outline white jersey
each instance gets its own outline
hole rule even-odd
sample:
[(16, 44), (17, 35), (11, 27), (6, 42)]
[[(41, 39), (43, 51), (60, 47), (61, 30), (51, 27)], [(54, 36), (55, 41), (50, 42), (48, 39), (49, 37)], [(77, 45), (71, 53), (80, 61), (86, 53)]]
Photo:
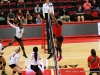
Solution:
[(10, 26), (12, 26), (15, 30), (16, 28), (16, 34), (15, 34), (17, 38), (22, 38), (22, 35), (24, 31), (24, 28), (20, 29), (20, 28), (14, 25), (9, 22), (8, 22)]
[(37, 52), (37, 61), (35, 61), (34, 52), (32, 52), (31, 55), (31, 65), (39, 65), (39, 63), (41, 59), (39, 55), (38, 54)]
[[(0, 42), (0, 53), (2, 50), (3, 46)], [(1, 53), (0, 56), (2, 56)]]
[(45, 13), (48, 13), (48, 11), (52, 12), (54, 16), (54, 9), (53, 4), (49, 2), (47, 5), (47, 3), (43, 4), (43, 15), (45, 18)]
[(15, 52), (13, 52), (10, 56), (10, 58), (9, 65), (14, 64), (18, 64), (18, 61), (20, 57), (20, 55)]

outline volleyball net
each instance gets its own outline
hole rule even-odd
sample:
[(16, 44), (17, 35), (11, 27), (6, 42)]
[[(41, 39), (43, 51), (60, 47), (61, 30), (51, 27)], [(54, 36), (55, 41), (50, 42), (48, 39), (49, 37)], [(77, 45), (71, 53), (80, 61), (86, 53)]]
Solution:
[(48, 56), (53, 55), (50, 57), (53, 57), (54, 67), (53, 66), (54, 71), (54, 75), (60, 75), (60, 71), (57, 59), (57, 54), (54, 42), (53, 35), (52, 24), (50, 18), (49, 18), (46, 24), (50, 25), (49, 26), (49, 47), (51, 50), (51, 54)]

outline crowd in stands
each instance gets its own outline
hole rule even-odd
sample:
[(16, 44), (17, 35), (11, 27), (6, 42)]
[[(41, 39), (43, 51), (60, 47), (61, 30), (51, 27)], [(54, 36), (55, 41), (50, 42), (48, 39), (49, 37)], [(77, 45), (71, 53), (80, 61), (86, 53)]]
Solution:
[[(43, 19), (42, 12), (42, 7), (38, 6), (40, 5), (38, 3), (34, 8), (34, 13), (37, 13), (37, 16), (34, 17), (33, 13), (29, 13), (31, 12), (27, 10), (26, 11), (24, 14), (22, 10), (18, 10), (16, 13), (12, 11), (12, 10), (11, 8), (6, 16), (2, 10), (0, 10), (0, 25), (7, 25), (7, 20), (11, 20), (9, 21), (15, 24), (18, 24), (17, 18), (16, 17), (17, 15), (20, 16), (21, 20), (22, 23), (25, 24), (41, 24)], [(95, 14), (95, 13), (92, 12), (95, 10), (96, 10), (100, 11), (100, 7), (98, 7), (98, 1), (96, 0), (90, 0), (92, 1), (86, 0), (83, 4), (83, 6), (81, 5), (77, 7), (76, 8), (75, 12), (74, 13), (75, 16), (74, 16), (78, 22), (83, 21), (84, 23), (85, 19), (85, 15), (87, 11), (91, 13), (89, 14), (92, 14), (92, 18)], [(62, 10), (58, 12), (58, 17), (56, 17), (64, 22), (64, 23), (72, 21), (70, 20), (70, 16), (68, 10), (66, 8), (62, 8), (64, 9), (60, 9)], [(17, 1), (15, 0), (1, 0), (0, 6), (2, 6), (2, 3), (7, 2), (10, 6), (10, 1)], [(24, 2), (24, 0), (17, 0), (20, 2)], [(96, 14), (98, 15), (100, 14), (98, 13)]]

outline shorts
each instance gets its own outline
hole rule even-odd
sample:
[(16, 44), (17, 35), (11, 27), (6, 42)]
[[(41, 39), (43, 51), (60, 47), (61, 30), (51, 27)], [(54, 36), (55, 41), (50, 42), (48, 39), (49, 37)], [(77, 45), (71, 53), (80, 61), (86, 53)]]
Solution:
[(90, 69), (90, 72), (93, 73), (99, 73), (100, 69), (98, 68), (94, 69)]
[(63, 36), (59, 36), (61, 37), (56, 37), (57, 41), (59, 42), (63, 42), (64, 39)]
[(40, 70), (41, 69), (37, 66), (39, 65), (31, 65), (31, 69), (36, 72)]
[(53, 33), (53, 38), (56, 39), (55, 33), (54, 35)]
[(17, 65), (15, 64), (11, 64), (13, 65), (9, 65), (12, 69)]
[[(45, 20), (48, 20), (48, 13), (45, 13)], [(50, 18), (52, 21), (51, 15)]]
[(2, 57), (1, 55), (0, 58)]
[(21, 42), (23, 40), (21, 38), (17, 38), (15, 35), (14, 39), (15, 37), (16, 41)]

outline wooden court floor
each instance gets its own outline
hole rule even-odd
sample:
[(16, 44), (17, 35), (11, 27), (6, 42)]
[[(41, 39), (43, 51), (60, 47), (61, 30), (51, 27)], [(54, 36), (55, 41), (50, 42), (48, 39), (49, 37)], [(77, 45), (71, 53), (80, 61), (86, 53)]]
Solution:
[[(63, 58), (59, 63), (58, 61), (59, 65), (64, 66), (62, 65), (73, 65), (78, 64), (78, 66), (76, 67), (80, 68), (84, 68), (85, 72), (86, 70), (86, 75), (88, 75), (89, 71), (88, 73), (89, 69), (87, 65), (87, 58), (90, 54), (90, 52), (92, 48), (96, 49), (97, 55), (100, 56), (100, 43), (98, 42), (86, 42), (82, 43), (69, 43), (63, 44), (62, 49), (63, 49), (62, 54), (63, 52)], [(25, 46), (26, 52), (28, 57), (27, 59), (22, 56), (22, 50), (20, 53), (21, 56), (19, 62), (20, 66), (24, 69), (22, 70), (25, 70), (25, 61), (28, 61), (30, 59), (30, 55), (32, 51), (32, 50), (35, 45), (27, 45), (29, 46)], [(9, 63), (9, 55), (19, 46), (9, 46), (11, 47), (6, 47), (8, 48), (4, 49), (4, 56), (7, 62), (6, 71), (8, 75), (11, 75), (12, 71), (9, 67), (8, 65)], [(53, 64), (53, 59), (48, 60), (48, 62), (47, 61), (46, 63), (46, 59), (48, 55), (49, 54), (45, 54), (43, 50), (42, 50), (40, 45), (36, 45), (39, 47), (39, 53), (44, 63), (45, 66), (47, 63), (49, 64), (48, 65), (52, 66)], [(72, 68), (69, 66), (68, 66), (68, 68)], [(1, 70), (0, 72), (1, 74)]]

